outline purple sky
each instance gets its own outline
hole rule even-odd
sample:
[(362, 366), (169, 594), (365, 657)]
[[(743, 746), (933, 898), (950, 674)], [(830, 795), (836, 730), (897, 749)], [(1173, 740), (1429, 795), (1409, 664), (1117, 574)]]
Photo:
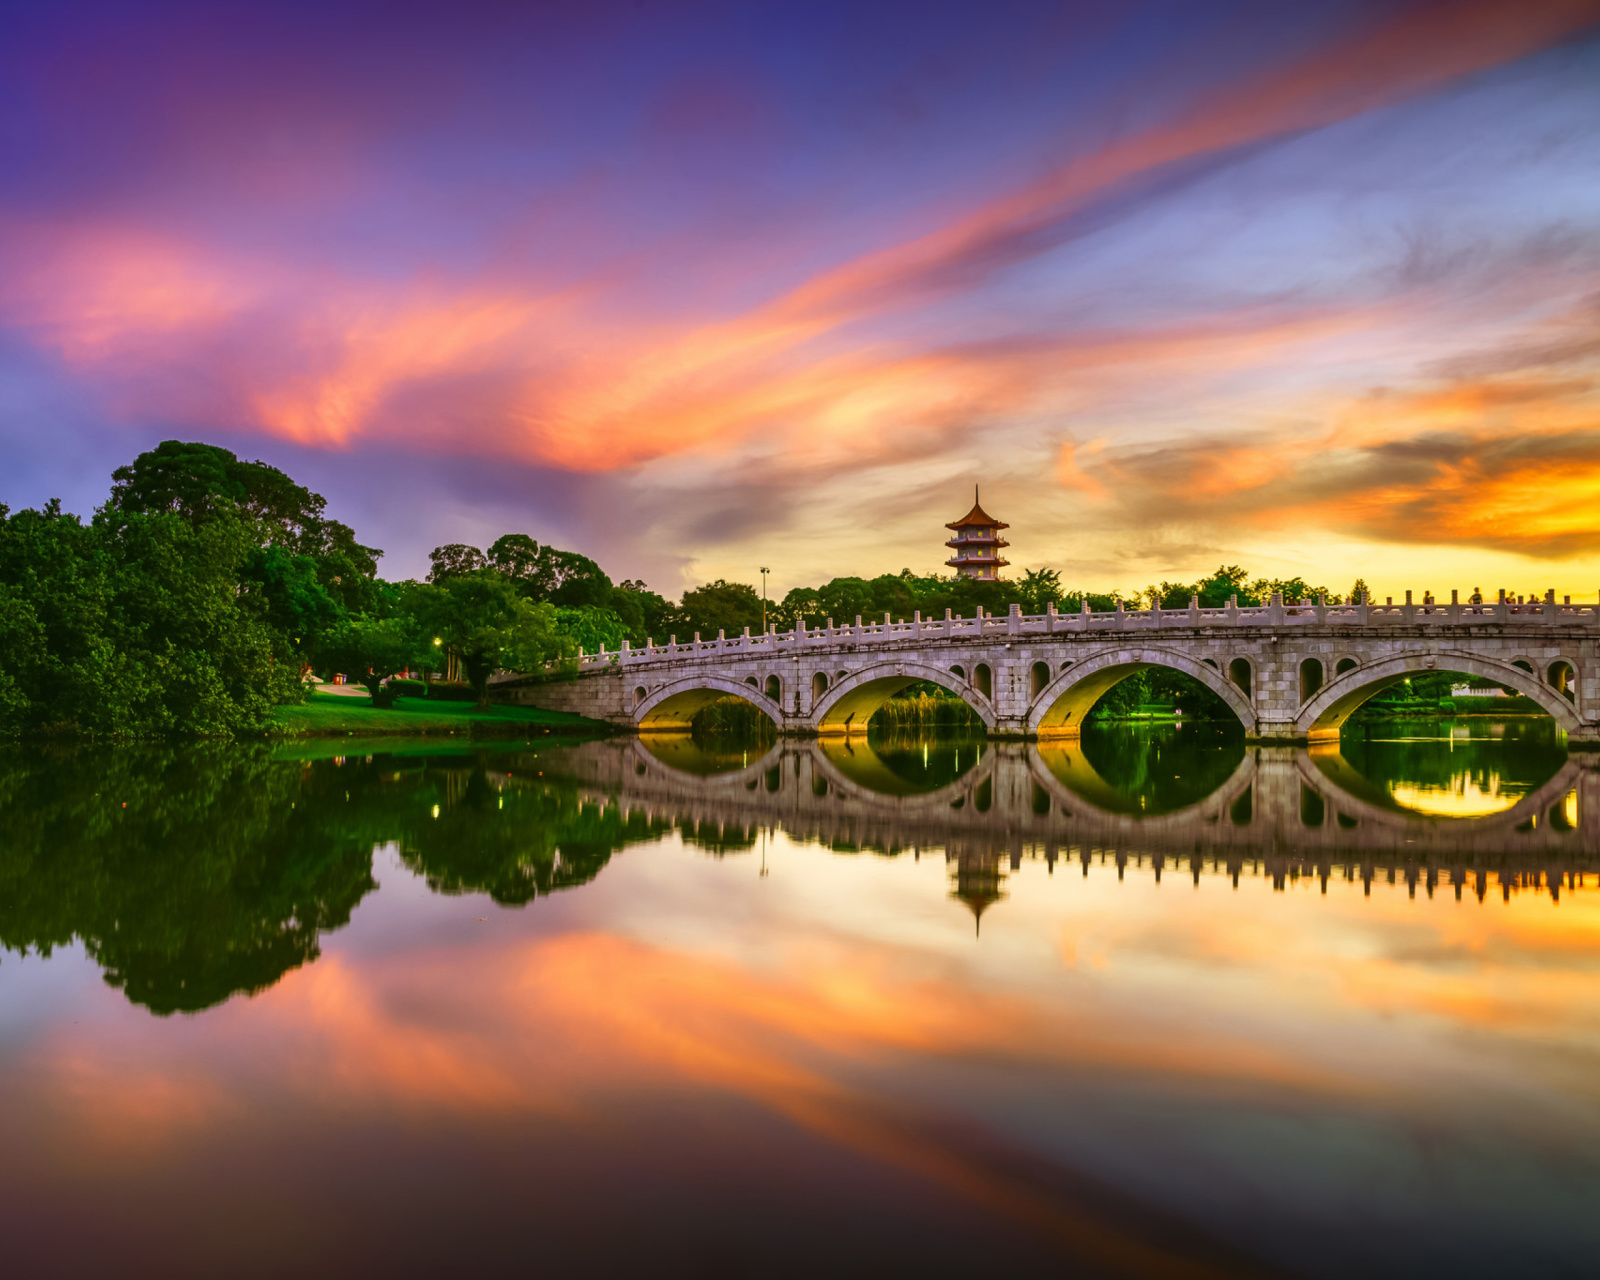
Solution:
[(211, 441), (286, 468), (386, 553), (386, 576), (418, 574), (432, 545), (526, 530), (666, 591), (771, 564), (778, 590), (842, 574), (937, 568), (946, 521), (965, 511), (974, 481), (1010, 529), (1016, 566), (1055, 565), (1076, 585), (1129, 588), (1234, 562), (1345, 588), (1358, 572), (1380, 593), (1479, 586), (1595, 595), (1600, 565), (1600, 3), (1204, 3), (775, 5), (5, 5), (0, 19), (0, 501), (31, 506), (55, 495), (86, 514), (105, 497), (110, 469), (167, 436)]

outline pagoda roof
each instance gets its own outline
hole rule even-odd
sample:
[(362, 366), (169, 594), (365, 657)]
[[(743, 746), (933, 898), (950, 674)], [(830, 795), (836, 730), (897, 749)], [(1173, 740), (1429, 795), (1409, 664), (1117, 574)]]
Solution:
[(955, 522), (947, 523), (946, 527), (955, 530), (966, 527), (979, 526), (986, 526), (998, 529), (1009, 528), (1008, 524), (997, 520), (985, 513), (975, 500), (975, 505), (967, 515)]

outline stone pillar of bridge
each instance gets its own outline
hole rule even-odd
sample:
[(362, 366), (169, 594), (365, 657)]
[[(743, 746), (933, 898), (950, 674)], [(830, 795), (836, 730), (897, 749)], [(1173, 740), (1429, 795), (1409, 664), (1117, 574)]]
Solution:
[(1246, 726), (1248, 735), (1263, 741), (1290, 743), (1300, 740), (1294, 725), (1300, 709), (1300, 661), (1307, 656), (1320, 656), (1306, 638), (1294, 634), (1291, 628), (1273, 628), (1268, 635), (1257, 638), (1246, 655), (1253, 664), (1252, 702), (1256, 719), (1254, 726)]
[(1290, 747), (1256, 747), (1256, 766), (1252, 783), (1252, 827), (1254, 831), (1270, 830), (1279, 839), (1292, 843), (1300, 824), (1300, 798), (1301, 778), (1299, 764), (1300, 752)]

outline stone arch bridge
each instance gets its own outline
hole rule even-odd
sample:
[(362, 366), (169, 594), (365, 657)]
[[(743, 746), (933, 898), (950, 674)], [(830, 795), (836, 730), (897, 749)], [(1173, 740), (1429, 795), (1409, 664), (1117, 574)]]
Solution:
[(1481, 677), (1531, 698), (1553, 716), (1573, 745), (1600, 744), (1600, 606), (1543, 600), (1525, 604), (1412, 603), (1396, 606), (1312, 604), (1201, 608), (1023, 615), (1015, 605), (1007, 616), (879, 621), (703, 639), (580, 656), (577, 678), (551, 682), (503, 672), (493, 685), (500, 700), (577, 713), (641, 731), (684, 731), (697, 710), (718, 697), (740, 696), (771, 717), (781, 735), (826, 736), (864, 733), (872, 713), (894, 694), (917, 681), (933, 681), (963, 698), (994, 737), (1074, 738), (1091, 706), (1118, 681), (1151, 666), (1183, 671), (1219, 694), (1255, 740), (1285, 743), (1336, 740), (1342, 723), (1368, 698), (1413, 674), (1442, 669)]

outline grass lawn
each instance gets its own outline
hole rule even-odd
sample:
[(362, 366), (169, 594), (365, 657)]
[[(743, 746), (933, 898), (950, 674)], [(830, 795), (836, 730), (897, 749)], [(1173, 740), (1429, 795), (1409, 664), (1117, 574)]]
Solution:
[(312, 692), (304, 704), (280, 706), (274, 714), (276, 732), (292, 735), (373, 734), (517, 734), (529, 729), (562, 732), (609, 732), (609, 726), (577, 715), (529, 707), (493, 706), (483, 710), (471, 703), (399, 697), (392, 709), (374, 709), (367, 698)]

